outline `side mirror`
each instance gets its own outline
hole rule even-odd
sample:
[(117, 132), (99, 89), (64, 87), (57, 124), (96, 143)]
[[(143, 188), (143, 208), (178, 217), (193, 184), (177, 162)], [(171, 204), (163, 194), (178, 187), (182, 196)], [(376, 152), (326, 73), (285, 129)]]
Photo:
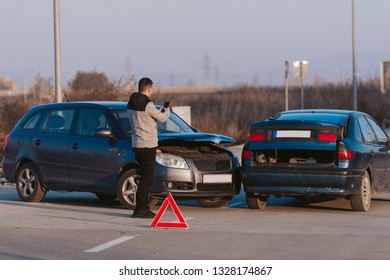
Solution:
[(99, 128), (97, 129), (96, 130), (94, 136), (101, 138), (111, 138), (113, 137), (112, 132), (110, 129), (106, 128)]
[(200, 130), (197, 128), (195, 128), (191, 127), (192, 130), (196, 133), (200, 133)]

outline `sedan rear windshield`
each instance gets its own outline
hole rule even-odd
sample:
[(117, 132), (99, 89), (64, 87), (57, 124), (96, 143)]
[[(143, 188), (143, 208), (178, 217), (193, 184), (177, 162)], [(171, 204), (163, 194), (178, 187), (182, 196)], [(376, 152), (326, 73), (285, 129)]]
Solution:
[(275, 117), (268, 119), (271, 120), (275, 120), (282, 121), (287, 120), (308, 121), (322, 122), (339, 125), (343, 125), (347, 122), (349, 115), (345, 114), (338, 114), (317, 113), (296, 113), (292, 114), (286, 113), (288, 114), (282, 114), (275, 118)]

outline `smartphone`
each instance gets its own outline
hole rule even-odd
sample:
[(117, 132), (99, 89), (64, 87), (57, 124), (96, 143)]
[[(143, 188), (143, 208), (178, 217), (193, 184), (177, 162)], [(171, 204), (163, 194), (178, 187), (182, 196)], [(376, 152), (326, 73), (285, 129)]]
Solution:
[(170, 106), (170, 101), (165, 101), (164, 103), (162, 112), (166, 111), (165, 110), (165, 108), (169, 108)]
[(165, 108), (169, 108), (170, 106), (170, 101), (165, 101), (163, 107)]

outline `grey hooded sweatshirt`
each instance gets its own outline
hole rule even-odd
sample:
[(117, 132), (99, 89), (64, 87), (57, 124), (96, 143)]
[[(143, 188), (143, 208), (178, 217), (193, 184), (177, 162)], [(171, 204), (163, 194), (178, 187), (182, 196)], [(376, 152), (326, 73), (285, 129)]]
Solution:
[(138, 92), (134, 92), (130, 97), (128, 102), (127, 109), (130, 122), (132, 129), (132, 148), (156, 148), (158, 145), (158, 136), (157, 121), (164, 122), (168, 119), (170, 115), (170, 111), (161, 112), (156, 108), (153, 102), (151, 102), (148, 96)]

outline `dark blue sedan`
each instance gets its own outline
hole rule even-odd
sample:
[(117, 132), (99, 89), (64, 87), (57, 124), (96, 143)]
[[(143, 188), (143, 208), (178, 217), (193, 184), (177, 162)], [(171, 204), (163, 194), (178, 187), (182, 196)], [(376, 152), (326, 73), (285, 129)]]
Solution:
[(372, 117), (362, 112), (335, 110), (297, 110), (278, 113), (262, 122), (252, 123), (250, 127), (250, 138), (244, 147), (242, 155), (242, 180), (249, 208), (258, 209), (264, 208), (269, 196), (308, 197), (319, 196), (335, 198), (340, 197), (349, 199), (352, 209), (356, 211), (369, 211), (372, 195), (390, 192), (390, 148), (388, 136)]

